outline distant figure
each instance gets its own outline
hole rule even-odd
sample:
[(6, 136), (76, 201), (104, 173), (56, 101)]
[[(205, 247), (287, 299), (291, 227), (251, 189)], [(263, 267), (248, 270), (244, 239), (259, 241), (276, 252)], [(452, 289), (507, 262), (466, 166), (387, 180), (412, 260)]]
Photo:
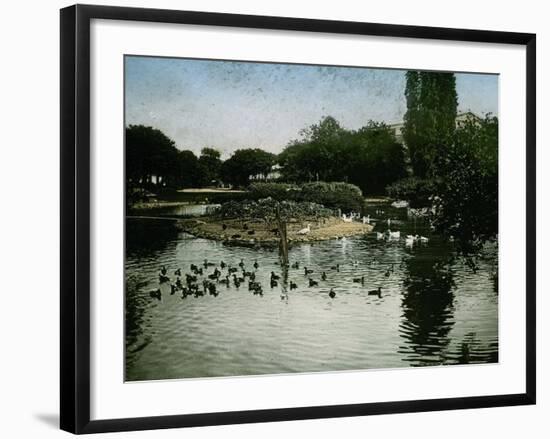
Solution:
[(324, 281), (326, 281), (327, 277), (326, 273), (323, 271), (322, 274), (321, 279)]
[(181, 276), (181, 271), (179, 267), (176, 271), (175, 269), (174, 275), (177, 276)]
[(258, 269), (259, 265), (256, 259), (253, 265), (255, 269)]
[(294, 263), (293, 263), (291, 267), (294, 269), (299, 269), (299, 262), (297, 261)]
[(364, 276), (363, 276), (359, 278), (354, 278), (353, 281), (355, 283), (360, 283), (364, 284)]
[(162, 275), (165, 276), (166, 276), (167, 272), (167, 270), (165, 266), (164, 265), (160, 268), (162, 269), (160, 270)]
[(272, 270), (271, 275), (271, 279), (274, 280), (279, 280), (280, 278), (280, 276), (275, 274)]
[(333, 289), (332, 287), (329, 292), (329, 296), (331, 299), (335, 298), (336, 294)]
[(313, 270), (311, 269), (306, 268), (308, 267), (304, 267), (304, 275), (312, 274), (313, 272)]
[(291, 281), (290, 282), (290, 290), (297, 289), (297, 284), (295, 282)]

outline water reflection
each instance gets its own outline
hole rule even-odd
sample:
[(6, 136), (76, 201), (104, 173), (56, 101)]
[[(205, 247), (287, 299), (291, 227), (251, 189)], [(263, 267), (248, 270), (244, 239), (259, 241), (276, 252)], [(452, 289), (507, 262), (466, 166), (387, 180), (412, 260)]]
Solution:
[(165, 251), (167, 246), (175, 246), (175, 241), (178, 235), (178, 230), (175, 226), (175, 222), (168, 220), (144, 219), (136, 219), (128, 217), (126, 224), (126, 258), (152, 258)]
[[(261, 249), (226, 246), (219, 242), (194, 238), (180, 231), (168, 220), (127, 219), (126, 298), (126, 379), (133, 380), (303, 372), (493, 362), (498, 360), (498, 295), (494, 293), (497, 246), (488, 247), (482, 254), (474, 271), (464, 260), (454, 259), (452, 246), (432, 235), (428, 244), (407, 247), (403, 239), (389, 242), (377, 239), (375, 233), (360, 237), (297, 245), (289, 249), (290, 266), (287, 270), (279, 265), (277, 252)], [(148, 292), (159, 287), (158, 269), (165, 265), (173, 282), (175, 269), (181, 268), (184, 278), (191, 264), (200, 264), (205, 260), (232, 264), (235, 268), (243, 259), (247, 270), (254, 270), (253, 261), (260, 263), (255, 278), (263, 287), (263, 295), (253, 295), (245, 285), (217, 285), (219, 295), (181, 298), (179, 294), (171, 295), (167, 283), (160, 300), (151, 298)], [(410, 233), (429, 234), (425, 224), (391, 213), (403, 235)], [(271, 270), (281, 277), (277, 286), (270, 287)], [(383, 290), (381, 297), (367, 294), (379, 287)], [(314, 271), (311, 275), (304, 275), (304, 266)], [(309, 278), (315, 279), (319, 286), (309, 286)], [(337, 295), (333, 299), (328, 294), (332, 287)], [(364, 277), (364, 282), (352, 281)], [(290, 289), (291, 282), (298, 287)]]
[(421, 253), (404, 259), (405, 271), (402, 299), (403, 319), (400, 326), (400, 333), (406, 343), (399, 349), (405, 356), (402, 360), (416, 366), (442, 363), (442, 353), (447, 347), (449, 343), (449, 334), (454, 324), (453, 314), (454, 286), (453, 274), (450, 268), (450, 260), (442, 261), (425, 257)]

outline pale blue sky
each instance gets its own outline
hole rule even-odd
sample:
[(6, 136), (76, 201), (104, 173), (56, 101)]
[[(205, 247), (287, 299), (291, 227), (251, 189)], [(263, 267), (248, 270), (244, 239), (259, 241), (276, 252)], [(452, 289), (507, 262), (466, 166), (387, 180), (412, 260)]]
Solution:
[[(179, 149), (191, 149), (197, 154), (203, 146), (216, 147), (227, 157), (236, 149), (259, 147), (275, 153), (280, 152), (289, 141), (298, 137), (300, 130), (320, 120), (323, 116), (332, 115), (346, 128), (355, 129), (365, 125), (369, 119), (389, 123), (401, 121), (406, 109), (404, 97), (405, 71), (401, 70), (317, 66), (141, 57), (127, 56), (125, 60), (126, 90), (126, 124), (142, 124), (158, 128), (175, 141)], [(456, 74), (459, 111), (472, 111), (480, 115), (490, 112), (498, 115), (498, 76), (481, 74)]]

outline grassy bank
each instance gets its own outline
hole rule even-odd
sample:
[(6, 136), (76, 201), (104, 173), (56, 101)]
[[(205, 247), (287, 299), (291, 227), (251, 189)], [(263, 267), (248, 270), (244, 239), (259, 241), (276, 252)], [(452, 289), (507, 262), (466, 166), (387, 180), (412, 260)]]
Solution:
[[(230, 244), (243, 245), (276, 245), (279, 239), (275, 223), (257, 220), (228, 219), (224, 220), (205, 217), (198, 219), (180, 220), (177, 225), (181, 230), (198, 237), (220, 241)], [(287, 222), (287, 235), (290, 243), (317, 241), (342, 238), (371, 232), (374, 226), (357, 222), (348, 223), (337, 217), (331, 217), (322, 219), (308, 218)], [(298, 232), (310, 224), (310, 232), (306, 234), (299, 234)]]

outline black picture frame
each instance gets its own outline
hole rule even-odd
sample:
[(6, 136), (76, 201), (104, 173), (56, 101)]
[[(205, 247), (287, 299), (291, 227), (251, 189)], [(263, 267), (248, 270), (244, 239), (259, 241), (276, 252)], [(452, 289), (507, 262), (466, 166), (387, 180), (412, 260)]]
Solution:
[[(84, 5), (74, 5), (61, 10), (60, 28), (61, 140), (60, 162), (61, 168), (61, 280), (60, 419), (61, 429), (77, 434), (151, 429), (297, 420), (331, 417), (341, 417), (536, 404), (536, 317), (535, 313), (536, 203), (535, 145), (536, 141), (536, 40), (535, 34), (352, 22), (184, 11)], [(214, 413), (188, 414), (120, 419), (90, 420), (90, 140), (90, 23), (91, 19), (121, 20), (283, 30), (392, 37), (512, 44), (526, 47), (526, 220), (526, 358), (525, 393), (501, 395), (290, 408)]]

